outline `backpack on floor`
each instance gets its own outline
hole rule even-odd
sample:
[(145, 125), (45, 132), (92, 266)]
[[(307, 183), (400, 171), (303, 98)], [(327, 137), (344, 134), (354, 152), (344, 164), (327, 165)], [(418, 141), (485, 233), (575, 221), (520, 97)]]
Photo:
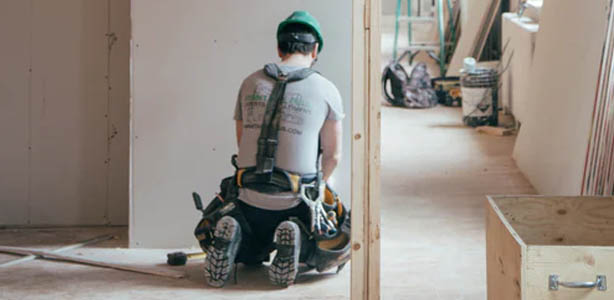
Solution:
[(431, 84), (431, 79), (425, 63), (421, 62), (415, 65), (412, 69), (411, 75), (408, 74), (399, 62), (407, 53), (406, 53), (385, 67), (382, 78), (382, 88), (384, 97), (391, 105), (410, 108), (430, 108), (436, 106), (438, 102), (437, 96)]

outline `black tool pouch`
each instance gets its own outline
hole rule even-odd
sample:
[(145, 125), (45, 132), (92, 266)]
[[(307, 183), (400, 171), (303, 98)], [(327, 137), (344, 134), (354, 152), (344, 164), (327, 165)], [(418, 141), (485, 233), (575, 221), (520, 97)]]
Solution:
[[(251, 234), (251, 229), (240, 208), (236, 203), (238, 195), (238, 188), (235, 182), (235, 176), (224, 178), (220, 185), (220, 192), (207, 206), (203, 211), (203, 216), (197, 225), (194, 231), (194, 235), (199, 242), (201, 248), (206, 252), (209, 247), (213, 244), (214, 238), (215, 226), (220, 219), (225, 216), (230, 216), (236, 219), (240, 225), (242, 230), (247, 234)], [(195, 193), (195, 203), (197, 197), (199, 198), (198, 194)]]

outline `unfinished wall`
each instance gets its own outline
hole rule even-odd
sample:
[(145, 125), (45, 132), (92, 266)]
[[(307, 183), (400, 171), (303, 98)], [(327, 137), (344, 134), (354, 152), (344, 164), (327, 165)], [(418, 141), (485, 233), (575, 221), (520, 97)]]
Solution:
[(581, 192), (582, 178), (586, 155), (600, 64), (606, 33), (607, 17), (609, 0), (585, 1), (579, 10), (577, 0), (546, 0), (541, 11), (540, 21), (531, 73), (529, 100), (530, 108), (525, 112), (523, 121), (515, 147), (514, 156), (520, 169), (524, 172), (540, 194), (577, 195)]
[(0, 34), (3, 38), (0, 47), (0, 135), (2, 146), (0, 150), (0, 191), (0, 225), (63, 225), (86, 224), (126, 224), (128, 213), (129, 35), (129, 2), (121, 0), (93, 1), (69, 0), (44, 1), (5, 0), (0, 2)]
[(539, 26), (534, 20), (524, 16), (520, 18), (516, 12), (511, 13), (504, 13), (502, 17), (502, 42), (503, 46), (508, 45), (502, 56), (501, 60), (507, 69), (500, 77), (501, 88), (499, 93), (502, 105), (505, 111), (512, 113), (515, 119), (521, 123), (524, 121), (524, 116), (533, 106), (529, 99), (529, 87), (531, 83), (531, 76), (535, 41)]
[(245, 77), (268, 62), (277, 61), (275, 33), (278, 23), (296, 9), (307, 9), (319, 20), (323, 28), (324, 46), (316, 68), (338, 86), (344, 101), (346, 113), (343, 162), (336, 172), (335, 185), (349, 204), (350, 190), (350, 135), (351, 1), (239, 1), (198, 1), (132, 0), (133, 39), (132, 60), (133, 65), (132, 148), (132, 190), (130, 236), (130, 245), (138, 247), (179, 247), (197, 244), (192, 232), (201, 214), (194, 209), (191, 197), (191, 191), (199, 191), (207, 201), (213, 197), (222, 178), (234, 174), (229, 159), (236, 150), (233, 113), (239, 86)]

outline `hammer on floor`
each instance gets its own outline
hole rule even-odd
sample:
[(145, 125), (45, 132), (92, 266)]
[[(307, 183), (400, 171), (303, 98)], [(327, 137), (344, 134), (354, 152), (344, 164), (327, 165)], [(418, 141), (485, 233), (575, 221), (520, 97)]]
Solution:
[(167, 264), (174, 266), (178, 266), (185, 265), (189, 259), (199, 259), (207, 257), (205, 252), (190, 253), (180, 252), (173, 252), (167, 254)]

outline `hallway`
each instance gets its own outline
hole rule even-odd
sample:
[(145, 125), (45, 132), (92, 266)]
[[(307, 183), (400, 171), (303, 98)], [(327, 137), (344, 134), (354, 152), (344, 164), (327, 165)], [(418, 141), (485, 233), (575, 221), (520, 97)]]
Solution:
[(486, 299), (484, 206), (487, 195), (502, 194), (531, 194), (536, 192), (516, 167), (511, 157), (515, 136), (502, 137), (479, 134), (473, 129), (462, 125), (460, 108), (437, 107), (425, 110), (413, 110), (394, 108), (382, 103), (382, 216), (382, 268), (381, 287), (383, 299)]

